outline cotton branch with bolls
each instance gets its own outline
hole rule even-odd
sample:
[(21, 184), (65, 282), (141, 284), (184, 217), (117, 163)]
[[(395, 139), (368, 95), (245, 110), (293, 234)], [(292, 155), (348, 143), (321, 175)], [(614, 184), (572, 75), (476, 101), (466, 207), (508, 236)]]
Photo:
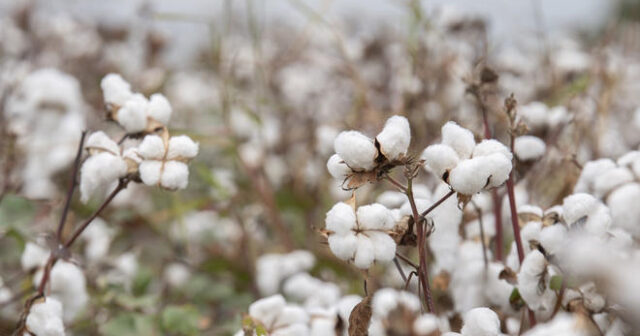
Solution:
[[(64, 335), (64, 329), (58, 315), (68, 320), (86, 304), (86, 292), (77, 290), (84, 288), (84, 276), (78, 267), (66, 261), (71, 255), (69, 249), (90, 224), (129, 183), (138, 182), (172, 191), (186, 188), (188, 184), (188, 163), (198, 154), (199, 145), (186, 135), (171, 136), (167, 127), (172, 111), (170, 104), (162, 94), (154, 94), (148, 99), (141, 94), (132, 92), (129, 84), (116, 74), (109, 74), (101, 82), (109, 118), (123, 127), (125, 134), (120, 142), (115, 141), (102, 131), (93, 132), (84, 143), (84, 134), (76, 158), (71, 184), (55, 241), (50, 251), (33, 247), (31, 251), (44, 251), (31, 257), (25, 256), (23, 264), (39, 266), (34, 282), (37, 286), (37, 293), (27, 300), (18, 330), (43, 335)], [(82, 203), (93, 199), (99, 199), (103, 202), (94, 213), (76, 228), (69, 237), (63, 237), (65, 221), (76, 184), (75, 180), (78, 170), (80, 174), (79, 186)], [(82, 149), (89, 155), (80, 168)], [(133, 144), (123, 142), (126, 138), (139, 139)]]

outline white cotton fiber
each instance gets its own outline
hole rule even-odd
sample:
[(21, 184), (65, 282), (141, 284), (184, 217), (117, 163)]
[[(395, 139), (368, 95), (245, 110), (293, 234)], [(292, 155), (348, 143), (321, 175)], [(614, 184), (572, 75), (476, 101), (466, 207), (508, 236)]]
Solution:
[(392, 260), (395, 256), (396, 248), (396, 244), (394, 240), (387, 234), (380, 232), (371, 231), (367, 233), (370, 240), (374, 247), (374, 252), (376, 260), (384, 262), (388, 262)]
[(129, 99), (125, 103), (118, 111), (116, 119), (121, 126), (125, 129), (127, 133), (136, 133), (144, 131), (147, 125), (147, 116), (146, 111), (148, 103), (145, 97), (139, 94), (135, 94)]
[(156, 135), (146, 135), (138, 147), (138, 153), (143, 159), (148, 160), (160, 160), (164, 157), (165, 151), (164, 143), (160, 137)]
[(461, 331), (462, 335), (467, 336), (497, 336), (501, 334), (500, 329), (500, 321), (496, 313), (491, 309), (483, 307), (474, 308), (467, 312), (464, 317), (464, 325)]
[(449, 181), (452, 188), (457, 192), (467, 195), (472, 195), (477, 193), (483, 189), (487, 182), (488, 177), (484, 157), (480, 157), (461, 161), (450, 173)]
[(528, 161), (537, 159), (543, 156), (546, 149), (546, 145), (543, 140), (537, 137), (528, 135), (518, 137), (514, 139), (514, 151), (518, 159), (522, 161)]
[(442, 143), (449, 146), (454, 149), (460, 158), (469, 158), (474, 150), (475, 144), (473, 133), (467, 129), (460, 126), (452, 121), (448, 121), (442, 128)]
[(598, 205), (598, 200), (594, 197), (589, 194), (583, 193), (577, 193), (566, 197), (563, 201), (563, 217), (567, 225), (571, 226), (574, 223), (583, 217), (589, 215)]
[(356, 214), (351, 206), (342, 202), (337, 203), (327, 212), (325, 220), (326, 229), (334, 232), (339, 235), (344, 235), (350, 232), (356, 225)]
[(380, 150), (385, 157), (390, 160), (395, 160), (405, 156), (409, 146), (411, 138), (410, 128), (408, 120), (402, 116), (393, 116), (387, 120), (383, 129), (376, 137), (376, 139), (380, 145)]
[(599, 197), (602, 197), (616, 188), (626, 183), (632, 182), (634, 179), (632, 172), (628, 169), (624, 167), (618, 167), (616, 168), (610, 169), (597, 176), (594, 180), (593, 187), (594, 194)]
[(375, 257), (375, 252), (374, 247), (372, 242), (369, 238), (361, 234), (357, 236), (357, 247), (354, 258), (354, 263), (356, 267), (363, 269), (369, 268), (373, 262)]
[(591, 192), (593, 188), (593, 184), (596, 178), (606, 171), (615, 168), (616, 164), (610, 159), (600, 159), (598, 160), (590, 161), (585, 164), (582, 170), (579, 178), (574, 188), (574, 193)]
[(393, 217), (388, 209), (382, 205), (377, 203), (361, 206), (357, 209), (357, 214), (358, 222), (361, 228), (367, 230), (388, 230), (392, 229), (395, 223), (394, 222)]
[(341, 157), (337, 154), (333, 154), (327, 161), (327, 168), (332, 177), (342, 180), (352, 173), (352, 170), (346, 165)]
[(151, 186), (157, 185), (159, 183), (161, 175), (162, 161), (148, 160), (142, 162), (139, 166), (139, 173), (142, 180), (144, 184)]
[(423, 152), (421, 157), (425, 162), (425, 167), (440, 178), (442, 178), (445, 172), (456, 167), (460, 160), (455, 150), (448, 145), (440, 144), (435, 144), (427, 147)]
[(91, 134), (87, 139), (85, 143), (85, 148), (92, 149), (98, 149), (108, 151), (116, 155), (120, 153), (120, 149), (117, 143), (114, 141), (103, 132), (99, 131)]
[(472, 157), (485, 156), (497, 153), (500, 153), (505, 156), (508, 160), (512, 160), (512, 154), (509, 149), (509, 148), (500, 142), (494, 139), (484, 139), (474, 148)]
[(26, 326), (31, 333), (41, 336), (65, 336), (63, 321), (62, 323), (62, 304), (54, 298), (47, 297), (44, 302), (39, 302), (32, 305), (26, 320)]
[(336, 234), (331, 234), (328, 238), (329, 247), (334, 255), (343, 260), (349, 260), (353, 258), (355, 252), (358, 247), (358, 238), (353, 234), (342, 235)]
[(84, 162), (81, 168), (81, 176), (79, 189), (81, 193), (81, 201), (86, 203), (92, 196), (105, 196), (100, 194), (106, 193), (108, 188), (127, 172), (127, 163), (120, 157), (107, 152), (103, 152), (91, 156)]
[(166, 161), (164, 165), (160, 181), (160, 185), (165, 188), (171, 190), (185, 189), (188, 184), (188, 180), (189, 172), (187, 164), (177, 161)]
[(198, 153), (199, 147), (198, 143), (194, 142), (191, 138), (185, 135), (181, 135), (179, 136), (175, 136), (170, 138), (168, 151), (167, 156), (167, 160), (186, 159), (191, 159), (195, 157)]
[(335, 140), (334, 145), (335, 152), (339, 155), (351, 169), (358, 170), (363, 170), (367, 171), (372, 169), (375, 165), (375, 159), (377, 155), (377, 150), (372, 140), (358, 131), (344, 131), (339, 134)]
[(166, 126), (171, 118), (172, 108), (169, 102), (164, 95), (157, 93), (150, 96), (149, 102), (147, 106), (147, 113), (150, 117)]
[(48, 258), (50, 253), (47, 249), (43, 248), (36, 244), (28, 241), (21, 256), (21, 266), (24, 271), (29, 271), (35, 268), (44, 266)]
[(124, 80), (121, 76), (117, 74), (112, 73), (105, 76), (101, 81), (101, 86), (103, 93), (104, 97), (104, 101), (108, 103), (113, 104), (120, 106), (124, 105), (127, 100), (133, 95), (131, 91), (130, 84)]

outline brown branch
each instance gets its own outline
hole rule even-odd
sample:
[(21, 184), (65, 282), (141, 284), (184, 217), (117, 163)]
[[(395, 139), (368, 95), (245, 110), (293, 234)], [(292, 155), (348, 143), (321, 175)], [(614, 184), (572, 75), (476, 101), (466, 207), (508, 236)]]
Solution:
[(57, 241), (56, 242), (58, 245), (62, 240), (62, 236), (66, 220), (70, 206), (74, 191), (77, 185), (77, 177), (81, 160), (83, 147), (86, 134), (86, 131), (83, 131), (81, 136), (76, 155), (73, 168), (71, 179), (69, 183), (69, 187), (67, 192), (65, 204), (63, 210), (58, 226), (56, 237)]

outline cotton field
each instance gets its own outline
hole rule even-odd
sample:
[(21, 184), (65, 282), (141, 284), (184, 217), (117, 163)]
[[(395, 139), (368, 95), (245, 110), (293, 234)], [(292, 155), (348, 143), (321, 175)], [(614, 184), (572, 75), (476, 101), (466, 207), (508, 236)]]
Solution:
[[(33, 336), (95, 335), (374, 336), (639, 336), (640, 330), (640, 3), (624, 0), (607, 2), (606, 11), (578, 26), (559, 28), (560, 9), (536, 0), (526, 14), (537, 27), (531, 31), (495, 32), (508, 21), (500, 15), (481, 15), (462, 6), (390, 1), (403, 20), (357, 15), (358, 4), (346, 15), (328, 15), (332, 2), (284, 1), (290, 13), (269, 21), (277, 5), (255, 1), (219, 1), (207, 13), (179, 14), (190, 2), (172, 4), (174, 13), (161, 1), (131, 1), (129, 20), (95, 1), (66, 3), (33, 0), (4, 3), (0, 15), (0, 335)], [(200, 29), (194, 34), (180, 24)]]

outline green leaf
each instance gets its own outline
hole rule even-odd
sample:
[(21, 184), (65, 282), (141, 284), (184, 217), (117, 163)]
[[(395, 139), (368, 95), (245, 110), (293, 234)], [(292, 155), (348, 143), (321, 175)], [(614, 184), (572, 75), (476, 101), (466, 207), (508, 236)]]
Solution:
[(557, 291), (561, 290), (563, 280), (562, 276), (558, 275), (555, 275), (551, 277), (549, 287), (553, 290)]
[(509, 299), (509, 301), (513, 309), (518, 310), (523, 307), (525, 303), (520, 294), (518, 288), (514, 288), (511, 293)]
[(149, 336), (158, 335), (157, 331), (155, 329), (153, 319), (151, 316), (146, 316), (142, 314), (134, 313), (122, 313), (111, 319), (105, 324), (100, 327), (100, 333), (105, 336), (126, 336), (149, 335)]
[(173, 334), (190, 336), (191, 335), (196, 335), (200, 334), (198, 326), (198, 323), (200, 319), (200, 315), (194, 307), (189, 305), (182, 306), (169, 306), (164, 309), (161, 316), (161, 320), (162, 328), (167, 332)]
[(148, 267), (140, 267), (133, 280), (132, 289), (134, 295), (138, 296), (142, 295), (146, 293), (147, 289), (153, 278), (154, 274), (152, 270)]

